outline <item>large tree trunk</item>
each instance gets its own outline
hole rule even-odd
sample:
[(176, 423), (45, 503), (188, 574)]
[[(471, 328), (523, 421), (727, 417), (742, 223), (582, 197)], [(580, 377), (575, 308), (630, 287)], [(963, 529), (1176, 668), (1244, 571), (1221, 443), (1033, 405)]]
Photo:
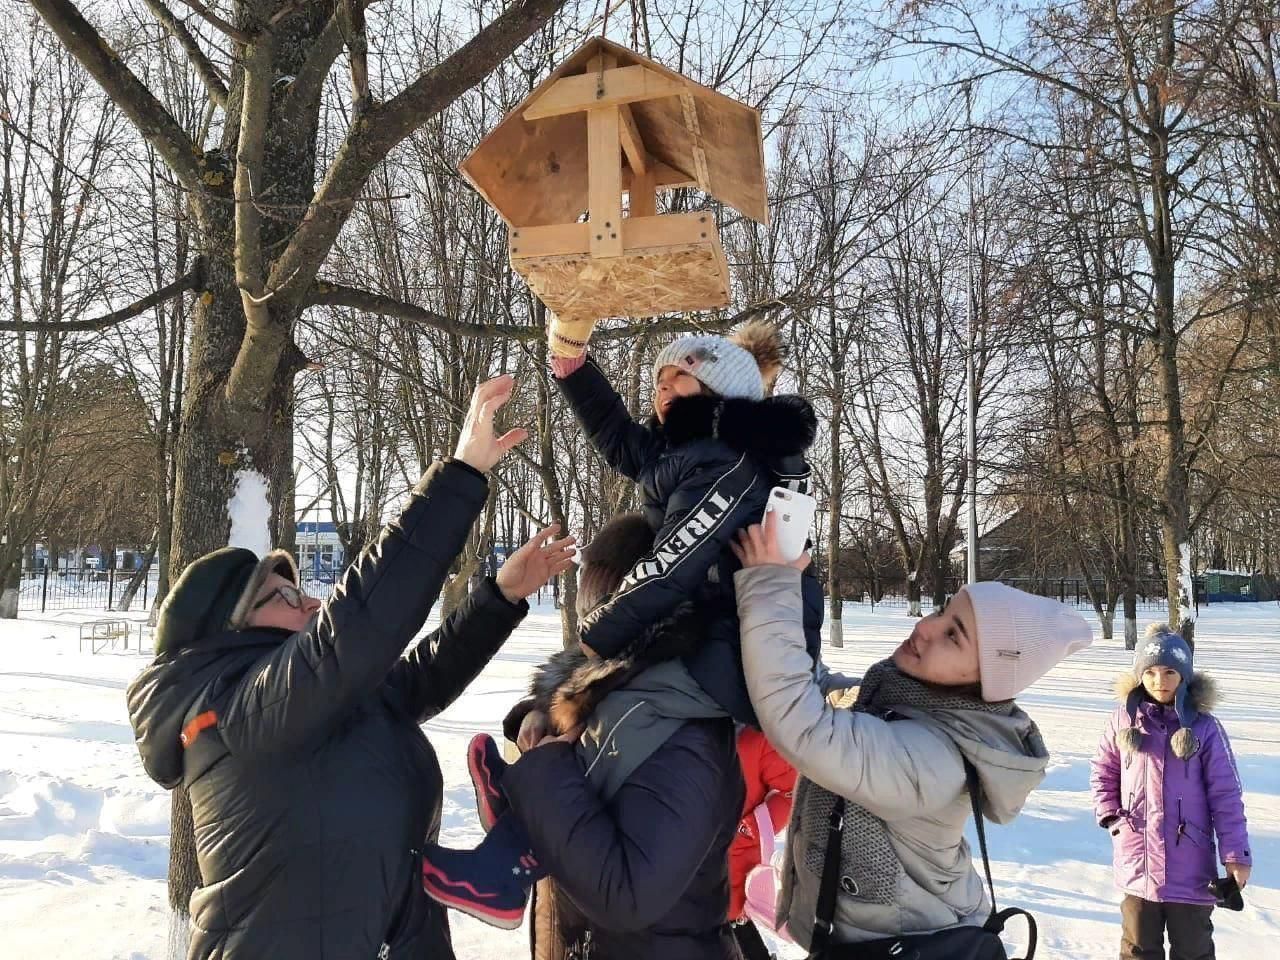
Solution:
[(13, 619), (17, 617), (21, 569), (21, 552), (15, 549), (8, 549), (8, 544), (0, 545), (0, 619)]
[(1187, 451), (1177, 355), (1178, 343), (1174, 313), (1174, 268), (1172, 259), (1165, 264), (1157, 264), (1156, 276), (1157, 300), (1156, 304), (1159, 358), (1156, 374), (1164, 421), (1160, 428), (1161, 444), (1161, 532), (1170, 625), (1181, 633), (1189, 645), (1194, 646), (1195, 612), (1192, 580)]
[(907, 577), (907, 615), (918, 618), (922, 616), (921, 599), (921, 587), (917, 571), (910, 571)]
[(827, 588), (829, 600), (828, 624), (830, 646), (837, 648), (843, 647), (843, 593), (840, 578), (840, 561), (841, 507), (844, 495), (844, 475), (840, 442), (843, 396), (842, 359), (836, 358), (837, 369), (833, 373), (833, 408), (830, 420), (831, 474), (828, 508), (827, 555)]
[[(555, 448), (559, 438), (555, 436), (548, 376), (536, 377), (537, 401), (538, 459), (535, 469), (542, 483), (544, 495), (553, 522), (559, 524), (561, 537), (570, 530), (566, 508), (566, 498), (556, 467)], [(577, 589), (577, 570), (576, 565), (563, 575), (560, 599), (563, 650), (572, 650), (578, 648), (579, 638), (576, 603)], [(535, 347), (535, 360), (540, 370), (548, 369), (548, 349), (544, 340)], [(538, 300), (534, 305), (535, 319), (539, 324), (546, 324), (546, 307)]]
[[(304, 363), (296, 348), (285, 350), (268, 383), (259, 385), (264, 401), (259, 409), (231, 408), (226, 389), (247, 330), (244, 305), (236, 277), (236, 206), (230, 200), (230, 159), (236, 155), (240, 125), (228, 122), (220, 151), (206, 153), (207, 181), (222, 194), (192, 198), (194, 246), (205, 259), (205, 282), (194, 311), (184, 384), (181, 425), (175, 449), (175, 477), (169, 571), (175, 578), (193, 560), (231, 542), (232, 526), (229, 505), (239, 483), (244, 497), (261, 480), (266, 486), (267, 529), (237, 529), (237, 544), (260, 552), (273, 547), (295, 548), (293, 453), (293, 379)], [(261, 242), (265, 248), (284, 242), (314, 194), (317, 104), (291, 116), (278, 116), (282, 100), (276, 95), (265, 141), (262, 165), (264, 183), (256, 191), (270, 194), (276, 215), (263, 220)], [(174, 791), (169, 880), (170, 907), (184, 915), (199, 878), (189, 802), (183, 788)], [(327, 18), (319, 8), (308, 18), (290, 18), (288, 28), (280, 27), (275, 68), (279, 74), (294, 74)], [(243, 97), (244, 72), (238, 70), (228, 101), (228, 114), (236, 117)], [(281, 318), (290, 330), (297, 315)]]

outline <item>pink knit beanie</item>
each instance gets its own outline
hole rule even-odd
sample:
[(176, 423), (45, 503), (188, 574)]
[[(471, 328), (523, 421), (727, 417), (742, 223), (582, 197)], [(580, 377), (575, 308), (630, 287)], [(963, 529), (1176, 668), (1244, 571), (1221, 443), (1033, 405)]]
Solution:
[(980, 582), (963, 587), (973, 605), (977, 622), (982, 698), (989, 702), (1013, 699), (1067, 656), (1090, 645), (1093, 638), (1091, 627), (1076, 610), (1054, 599), (1033, 595), (997, 582)]

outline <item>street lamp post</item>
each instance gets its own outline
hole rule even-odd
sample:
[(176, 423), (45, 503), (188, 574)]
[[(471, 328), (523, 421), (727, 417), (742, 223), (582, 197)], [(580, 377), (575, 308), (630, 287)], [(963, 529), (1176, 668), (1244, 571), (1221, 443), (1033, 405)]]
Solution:
[(966, 174), (968, 201), (966, 231), (967, 282), (966, 287), (966, 410), (967, 502), (966, 518), (967, 583), (975, 583), (978, 578), (977, 488), (976, 412), (977, 396), (975, 361), (974, 286), (974, 208), (972, 112), (972, 81), (966, 81), (963, 86), (966, 118)]

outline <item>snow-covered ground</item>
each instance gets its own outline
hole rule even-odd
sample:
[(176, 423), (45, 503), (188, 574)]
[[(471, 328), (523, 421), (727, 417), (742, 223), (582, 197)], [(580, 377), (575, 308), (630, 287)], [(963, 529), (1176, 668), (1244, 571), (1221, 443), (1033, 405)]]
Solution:
[[(106, 615), (68, 612), (38, 620), (0, 621), (0, 958), (49, 957), (59, 960), (159, 960), (165, 956), (168, 796), (145, 776), (138, 761), (124, 705), (124, 687), (145, 661), (135, 650), (93, 653), (78, 651), (79, 623)], [(1038, 721), (1054, 755), (1049, 775), (1014, 825), (989, 831), (1000, 900), (1031, 909), (1040, 919), (1040, 957), (1091, 960), (1114, 957), (1118, 944), (1118, 897), (1111, 884), (1108, 836), (1093, 825), (1088, 794), (1088, 761), (1110, 705), (1111, 680), (1130, 660), (1119, 641), (1098, 641), (1035, 685), (1021, 701)], [(1243, 776), (1256, 866), (1244, 913), (1216, 912), (1218, 955), (1229, 960), (1248, 956), (1280, 937), (1280, 611), (1276, 604), (1227, 604), (1202, 608), (1196, 666), (1217, 675), (1226, 697), (1218, 713), (1233, 741)], [(528, 673), (559, 641), (558, 617), (546, 607), (536, 611), (464, 697), (426, 728), (445, 768), (444, 839), (461, 845), (479, 839), (463, 757), (466, 740), (477, 731), (498, 732), (500, 718), (524, 690)], [(853, 605), (845, 619), (845, 649), (827, 651), (831, 667), (854, 674), (888, 653), (910, 628), (902, 609), (872, 611)], [(526, 931), (499, 932), (464, 917), (454, 919), (456, 953), (463, 959), (526, 956)]]

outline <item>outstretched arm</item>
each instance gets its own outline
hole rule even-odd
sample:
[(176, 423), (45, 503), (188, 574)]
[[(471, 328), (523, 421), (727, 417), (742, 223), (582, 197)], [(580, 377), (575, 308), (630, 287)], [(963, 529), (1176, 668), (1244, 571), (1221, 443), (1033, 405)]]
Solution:
[[(565, 365), (562, 357), (552, 363), (556, 382), (591, 443), (613, 469), (633, 480), (638, 479), (642, 467), (655, 457), (662, 447), (661, 437), (632, 418), (623, 401), (595, 362), (585, 358), (576, 364)], [(561, 377), (557, 370), (569, 371)]]

